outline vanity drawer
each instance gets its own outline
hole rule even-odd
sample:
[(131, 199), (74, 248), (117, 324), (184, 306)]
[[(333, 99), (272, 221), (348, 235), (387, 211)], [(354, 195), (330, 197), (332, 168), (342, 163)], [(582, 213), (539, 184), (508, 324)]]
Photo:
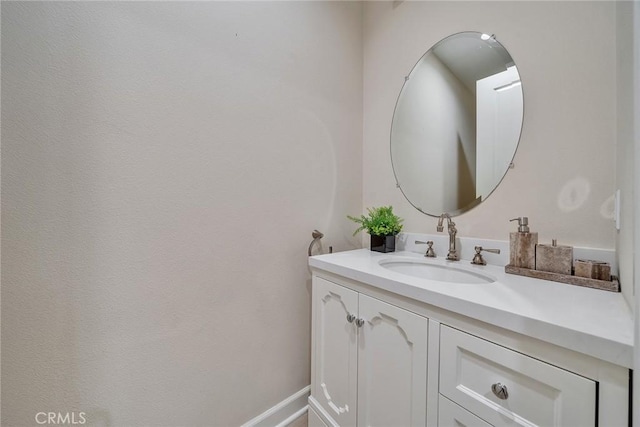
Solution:
[(444, 396), (440, 395), (438, 399), (438, 427), (492, 427), (492, 426), (469, 412)]
[(455, 329), (442, 324), (440, 340), (440, 393), (494, 426), (532, 425), (553, 426), (596, 426), (597, 391), (596, 382)]

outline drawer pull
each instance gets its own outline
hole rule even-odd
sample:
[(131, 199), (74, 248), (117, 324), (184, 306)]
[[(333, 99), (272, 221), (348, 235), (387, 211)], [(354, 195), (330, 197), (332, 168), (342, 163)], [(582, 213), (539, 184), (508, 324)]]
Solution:
[(347, 320), (349, 323), (353, 323), (356, 318), (356, 316), (352, 314), (348, 314), (347, 316)]
[(499, 398), (500, 399), (504, 400), (508, 399), (508, 393), (506, 385), (502, 385), (501, 383), (496, 383), (491, 386), (491, 389), (495, 396)]
[(360, 318), (356, 320), (356, 324), (358, 327), (362, 327), (364, 324), (365, 323), (364, 319)]

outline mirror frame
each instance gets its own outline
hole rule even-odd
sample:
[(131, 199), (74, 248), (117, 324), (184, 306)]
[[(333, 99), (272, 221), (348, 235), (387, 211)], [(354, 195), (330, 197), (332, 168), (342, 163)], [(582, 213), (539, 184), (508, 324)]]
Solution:
[[(514, 148), (513, 155), (505, 168), (504, 172), (491, 191), (485, 197), (479, 198), (468, 204), (460, 208), (446, 212), (434, 213), (427, 212), (410, 200), (405, 191), (399, 182), (398, 175), (393, 160), (393, 126), (398, 107), (399, 102), (412, 73), (425, 57), (434, 51), (435, 48), (448, 39), (463, 34), (477, 34), (480, 39), (484, 36), (488, 36), (494, 42), (499, 44), (507, 53), (515, 66), (516, 63), (511, 54), (502, 43), (497, 40), (494, 34), (485, 33), (477, 31), (461, 31), (449, 35), (441, 39), (430, 47), (418, 60), (413, 66), (408, 74), (404, 77), (404, 81), (397, 97), (393, 112), (390, 130), (390, 143), (389, 148), (392, 168), (394, 175), (396, 186), (401, 192), (406, 200), (417, 210), (425, 215), (437, 218), (446, 213), (452, 217), (460, 215), (473, 209), (489, 198), (493, 194), (503, 181), (508, 173), (509, 169), (513, 169), (514, 165), (513, 161), (519, 147), (524, 127), (525, 107), (525, 92), (522, 84), (520, 85), (522, 96), (522, 118), (520, 122), (518, 137), (514, 144)], [(521, 80), (520, 71), (516, 68)]]

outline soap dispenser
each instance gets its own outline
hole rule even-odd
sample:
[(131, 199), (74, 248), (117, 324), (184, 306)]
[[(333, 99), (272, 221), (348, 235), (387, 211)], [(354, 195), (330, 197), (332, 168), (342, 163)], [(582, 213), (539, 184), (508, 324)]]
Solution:
[(552, 238), (552, 244), (538, 244), (536, 247), (536, 270), (549, 272), (571, 276), (572, 272), (573, 252), (573, 247), (564, 245), (557, 245), (557, 240)]
[(510, 265), (514, 267), (530, 269), (535, 269), (535, 256), (536, 246), (538, 242), (538, 232), (530, 232), (528, 224), (528, 217), (519, 217), (509, 220), (512, 221), (518, 221), (518, 232), (510, 232)]

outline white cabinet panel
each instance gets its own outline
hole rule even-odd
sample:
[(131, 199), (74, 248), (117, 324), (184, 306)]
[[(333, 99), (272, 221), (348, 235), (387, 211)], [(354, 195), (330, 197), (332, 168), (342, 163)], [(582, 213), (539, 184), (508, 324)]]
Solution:
[(438, 427), (491, 427), (491, 425), (482, 420), (458, 405), (452, 402), (444, 396), (440, 396), (438, 402)]
[(312, 382), (312, 395), (340, 426), (356, 426), (357, 380), (357, 332), (355, 323), (347, 320), (348, 315), (358, 316), (358, 293), (320, 278), (315, 278), (313, 289), (313, 321), (315, 377)]
[[(449, 327), (442, 325), (441, 330), (440, 353), (440, 392), (453, 401), (495, 426), (531, 425), (552, 426), (577, 426), (584, 427), (596, 425), (596, 382)], [(495, 383), (506, 387), (506, 393), (501, 398), (491, 389)], [(494, 388), (499, 392), (499, 385)]]
[(364, 321), (359, 331), (358, 344), (358, 425), (372, 427), (401, 426), (405, 427), (416, 426), (424, 427), (426, 423), (427, 357), (428, 319), (370, 297), (360, 294), (359, 299), (359, 318)]

